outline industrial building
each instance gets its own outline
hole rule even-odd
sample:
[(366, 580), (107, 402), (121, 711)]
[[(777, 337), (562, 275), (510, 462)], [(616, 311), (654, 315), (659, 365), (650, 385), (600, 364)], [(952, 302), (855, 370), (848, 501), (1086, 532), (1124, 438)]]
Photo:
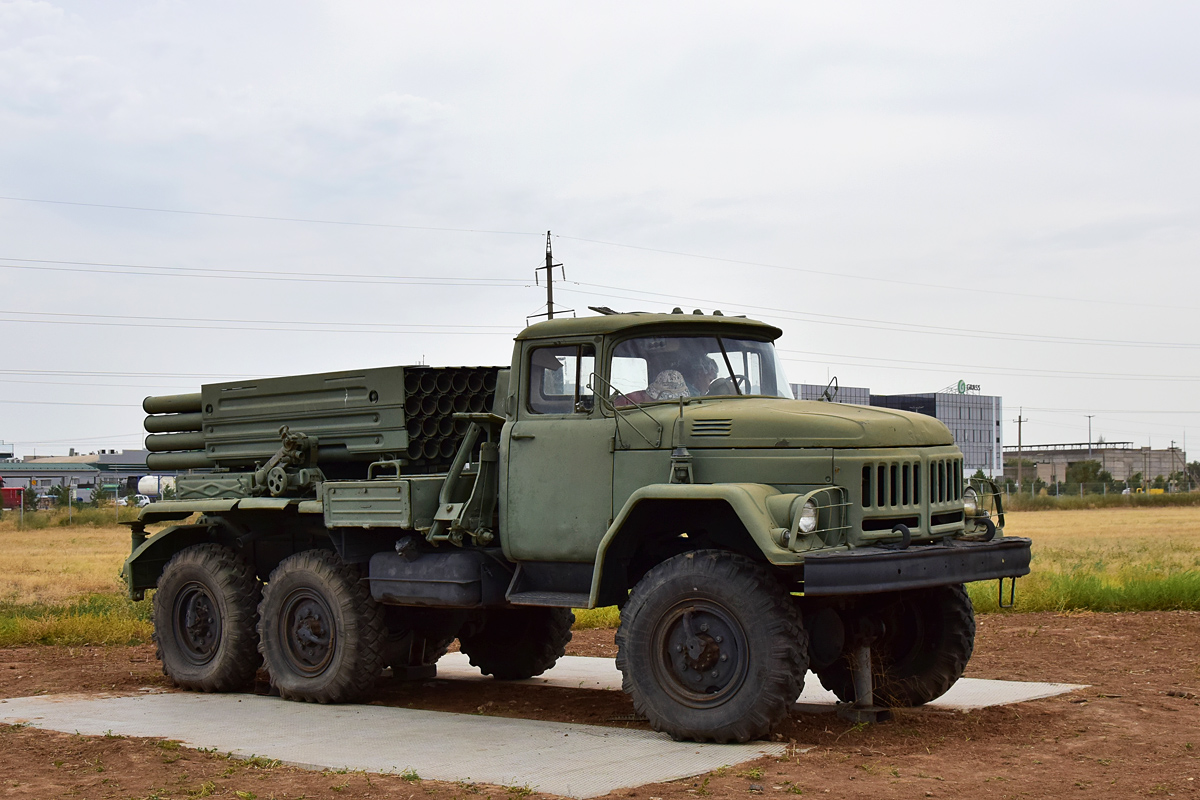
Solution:
[(88, 454), (77, 454), (72, 450), (68, 455), (32, 457), (19, 461), (0, 461), (0, 476), (8, 488), (32, 488), (41, 496), (54, 487), (65, 485), (79, 489), (79, 499), (84, 502), (90, 501), (90, 492), (97, 484), (121, 486), (120, 495), (136, 493), (137, 482), (140, 477), (153, 473), (146, 468), (146, 450), (103, 450)]
[[(1128, 481), (1131, 476), (1140, 473), (1146, 481), (1186, 470), (1187, 458), (1186, 452), (1175, 446), (1156, 450), (1149, 447), (1135, 447), (1132, 442), (1096, 442), (1026, 445), (1019, 449), (1020, 459), (1026, 462), (1021, 478), (1027, 482), (1035, 479), (1028, 462), (1032, 462), (1037, 478), (1048, 484), (1066, 480), (1066, 469), (1072, 464), (1085, 461), (1099, 461), (1102, 470), (1109, 472), (1115, 481)], [(1004, 447), (1005, 476), (1015, 481), (1018, 473), (1017, 467), (1018, 447)]]
[[(833, 397), (833, 402), (876, 406), (920, 413), (935, 417), (947, 425), (964, 455), (964, 472), (969, 475), (981, 470), (990, 477), (999, 477), (1003, 472), (1002, 415), (1002, 401), (1001, 397), (978, 394), (978, 387), (961, 381), (956, 385), (934, 393), (883, 395), (872, 394), (868, 387), (840, 387)], [(816, 384), (791, 384), (793, 395), (799, 399), (819, 400), (826, 391), (827, 386)]]

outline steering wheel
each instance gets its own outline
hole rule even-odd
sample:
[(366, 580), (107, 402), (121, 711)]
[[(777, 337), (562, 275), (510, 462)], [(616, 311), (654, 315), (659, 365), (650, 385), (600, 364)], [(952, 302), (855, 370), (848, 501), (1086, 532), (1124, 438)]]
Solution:
[(705, 394), (710, 395), (749, 394), (750, 383), (746, 375), (736, 374), (731, 377), (718, 378), (711, 384)]

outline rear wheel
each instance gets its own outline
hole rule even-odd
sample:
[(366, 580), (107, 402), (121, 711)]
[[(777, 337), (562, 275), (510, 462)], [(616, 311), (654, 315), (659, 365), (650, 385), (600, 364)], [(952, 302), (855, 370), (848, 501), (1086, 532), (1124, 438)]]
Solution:
[(383, 649), (383, 666), (392, 668), (393, 676), (423, 677), (432, 676), (435, 672), (421, 668), (431, 667), (447, 652), (462, 624), (462, 615), (451, 610), (404, 607), (384, 605), (384, 614), (386, 633)]
[(673, 557), (651, 569), (634, 588), (625, 607), (617, 636), (618, 652), (617, 665), (623, 674), (623, 689), (632, 696), (636, 711), (647, 717), (653, 727), (678, 739), (737, 743), (762, 736), (786, 716), (801, 692), (807, 665), (807, 638), (798, 612), (786, 591), (764, 566), (741, 555), (707, 549)]
[(260, 611), (260, 647), (273, 687), (286, 699), (325, 703), (352, 702), (370, 691), (382, 667), (382, 650), (385, 633), (383, 609), (371, 596), (357, 567), (343, 563), (333, 551), (309, 550), (285, 558), (272, 573), (264, 591)]
[[(972, 605), (962, 584), (901, 592), (895, 599), (869, 615), (882, 624), (883, 634), (871, 645), (874, 700), (877, 705), (893, 707), (910, 707), (930, 702), (945, 693), (962, 675), (973, 651), (975, 624)], [(822, 684), (847, 703), (855, 700), (852, 676), (848, 657), (844, 656), (817, 672)]]
[(572, 638), (571, 628), (575, 615), (568, 609), (540, 607), (522, 607), (489, 610), (480, 628), (470, 634), (459, 636), (461, 650), (468, 655), (471, 664), (479, 668), (483, 674), (492, 674), (496, 679), (509, 680), (525, 679), (541, 674), (552, 667), (565, 653), (566, 646)]
[(231, 549), (215, 543), (193, 545), (177, 553), (168, 563), (159, 579), (153, 599), (154, 637), (163, 672), (180, 688), (213, 692), (237, 691), (248, 686), (253, 680), (258, 664), (256, 620), (261, 590), (252, 568)]

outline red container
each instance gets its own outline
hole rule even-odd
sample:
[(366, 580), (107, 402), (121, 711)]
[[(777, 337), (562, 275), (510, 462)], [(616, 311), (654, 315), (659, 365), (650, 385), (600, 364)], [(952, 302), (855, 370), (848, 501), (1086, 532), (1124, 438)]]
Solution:
[(0, 494), (2, 494), (2, 504), (5, 509), (14, 509), (19, 508), (21, 501), (21, 495), (22, 489), (18, 487), (11, 488), (5, 487), (0, 490)]

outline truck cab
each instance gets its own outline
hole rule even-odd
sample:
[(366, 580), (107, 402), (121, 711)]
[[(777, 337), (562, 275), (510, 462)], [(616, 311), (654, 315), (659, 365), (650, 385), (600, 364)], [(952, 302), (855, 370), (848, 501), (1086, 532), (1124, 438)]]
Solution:
[[(389, 368), (208, 386), (199, 395), (146, 399), (148, 443), (162, 463), (205, 468), (177, 480), (175, 501), (153, 503), (141, 512), (125, 574), (135, 599), (154, 587), (156, 635), (167, 672), (185, 688), (228, 691), (249, 675), (249, 644), (262, 649), (273, 684), (284, 697), (330, 702), (362, 698), (384, 666), (394, 675), (425, 676), (453, 638), (482, 670), (499, 678), (529, 677), (551, 667), (570, 637), (571, 608), (621, 607), (618, 662), (636, 706), (656, 728), (682, 738), (743, 741), (764, 734), (788, 712), (810, 670), (859, 716), (934, 699), (963, 674), (975, 631), (964, 583), (1027, 574), (1030, 542), (1004, 536), (1001, 499), (991, 482), (963, 479), (962, 455), (945, 426), (933, 418), (901, 411), (793, 399), (774, 345), (779, 328), (741, 317), (676, 312), (668, 314), (615, 314), (541, 322), (519, 333), (508, 368)], [(144, 527), (160, 521), (182, 522), (151, 537)], [(221, 624), (193, 626), (199, 616)]]

